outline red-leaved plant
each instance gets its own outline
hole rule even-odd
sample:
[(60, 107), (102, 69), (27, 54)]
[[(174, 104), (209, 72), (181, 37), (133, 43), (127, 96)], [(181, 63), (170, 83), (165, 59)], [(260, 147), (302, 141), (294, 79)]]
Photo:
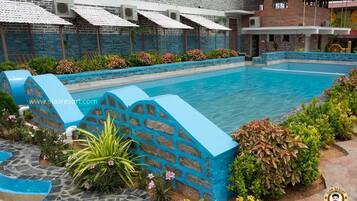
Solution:
[(184, 60), (187, 61), (198, 61), (207, 59), (207, 57), (201, 50), (197, 49), (192, 49), (194, 50), (188, 50), (183, 57)]
[(82, 69), (78, 67), (74, 64), (75, 63), (69, 60), (60, 60), (56, 68), (56, 73), (59, 74), (66, 74), (77, 73), (82, 72)]
[(127, 64), (124, 58), (117, 55), (110, 55), (108, 56), (107, 67), (111, 69), (116, 68), (124, 68), (128, 65)]
[[(248, 123), (232, 134), (232, 136), (240, 145), (240, 153), (251, 153), (257, 162), (256, 165), (257, 170), (255, 175), (248, 181), (242, 181), (247, 182), (244, 186), (248, 189), (253, 189), (257, 185), (261, 186), (259, 194), (255, 193), (255, 197), (279, 197), (285, 193), (284, 189), (289, 184), (294, 185), (300, 181), (300, 176), (296, 166), (296, 159), (298, 156), (299, 151), (307, 147), (297, 139), (286, 129), (272, 123), (268, 120), (259, 120)], [(241, 191), (241, 184), (236, 182), (241, 180), (240, 174), (234, 174), (239, 167), (231, 167), (232, 177), (230, 180), (232, 184), (230, 188), (236, 191)], [(244, 164), (235, 164), (239, 166)], [(241, 156), (237, 156), (238, 159)]]

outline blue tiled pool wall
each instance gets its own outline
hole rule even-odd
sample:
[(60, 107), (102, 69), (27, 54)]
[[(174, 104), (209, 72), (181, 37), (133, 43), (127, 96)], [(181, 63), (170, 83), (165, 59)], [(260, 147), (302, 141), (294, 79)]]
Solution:
[[(32, 29), (33, 50), (30, 40), (29, 34), (26, 26), (18, 25), (7, 25), (11, 28), (7, 28), (6, 38), (10, 60), (14, 60), (14, 54), (30, 54), (34, 52), (36, 56), (50, 56), (58, 59), (62, 58), (61, 44), (60, 40), (59, 29), (57, 26), (52, 26), (36, 27)], [(156, 51), (159, 49), (159, 53), (164, 53), (169, 52), (181, 55), (184, 51), (184, 39), (182, 30), (170, 30), (158, 28), (159, 32), (158, 39), (155, 31), (144, 32), (144, 37), (142, 37), (142, 33), (138, 30), (133, 29), (132, 44), (133, 52), (144, 51)], [(74, 27), (65, 27), (64, 32), (64, 41), (67, 58), (78, 58), (86, 52), (97, 52), (97, 41), (95, 29), (86, 24), (80, 26), (78, 34)], [(129, 31), (128, 29), (119, 29), (101, 28), (101, 33), (100, 37), (102, 54), (114, 54), (127, 55), (131, 54)], [(188, 44), (187, 49), (201, 49), (205, 52), (215, 49), (228, 47), (229, 34), (225, 37), (223, 33), (217, 33), (211, 32), (208, 36), (206, 31), (202, 31), (200, 35), (194, 32), (188, 32), (187, 38)], [(4, 61), (2, 49), (0, 47), (0, 62)], [(157, 45), (157, 38), (159, 41)]]
[(79, 73), (75, 74), (61, 75), (56, 76), (65, 84), (72, 84), (91, 81), (102, 79), (108, 79), (121, 77), (125, 77), (134, 75), (138, 75), (163, 72), (169, 71), (186, 69), (190, 68), (205, 67), (216, 65), (224, 64), (237, 63), (237, 64), (244, 62), (245, 56), (240, 56), (238, 57), (227, 58), (221, 59), (214, 59), (199, 61), (187, 62), (183, 62), (168, 64), (163, 64), (151, 66), (139, 67), (129, 68), (125, 69), (109, 70), (89, 72)]
[(269, 53), (263, 53), (261, 57), (257, 57), (253, 58), (253, 63), (258, 64), (267, 64), (268, 62), (282, 60), (310, 60), (329, 61), (335, 61), (342, 62), (340, 61), (351, 62), (357, 62), (357, 54), (347, 53), (341, 53), (319, 52), (271, 52)]

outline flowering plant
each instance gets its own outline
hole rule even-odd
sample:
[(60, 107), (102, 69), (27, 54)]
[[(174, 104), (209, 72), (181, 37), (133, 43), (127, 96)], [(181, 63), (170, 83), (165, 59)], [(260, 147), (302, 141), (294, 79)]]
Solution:
[(174, 54), (170, 53), (167, 53), (163, 55), (162, 54), (161, 59), (162, 63), (172, 63), (181, 61), (181, 58), (178, 56)]
[(82, 72), (82, 69), (79, 67), (75, 65), (75, 63), (69, 60), (64, 60), (66, 59), (59, 61), (58, 65), (56, 67), (56, 73), (59, 74), (66, 74), (77, 73)]
[(156, 59), (154, 54), (151, 54), (143, 51), (136, 54), (134, 54), (129, 56), (128, 61), (131, 66), (141, 66), (154, 65), (156, 63)]
[(235, 50), (227, 49), (218, 49), (210, 51), (207, 55), (208, 58), (212, 59), (221, 58), (225, 58), (238, 56), (238, 54)]
[(194, 50), (188, 50), (183, 57), (184, 60), (187, 61), (198, 61), (207, 59), (207, 57), (201, 50), (197, 49), (192, 49)]
[(172, 185), (175, 178), (175, 173), (170, 171), (166, 171), (163, 173), (158, 175), (154, 175), (153, 173), (148, 174), (147, 177), (149, 181), (148, 184), (147, 189), (152, 192), (154, 201), (169, 201), (170, 199), (170, 192), (172, 189)]
[(110, 55), (108, 56), (107, 67), (111, 69), (116, 68), (123, 68), (127, 66), (127, 64), (124, 58), (121, 57), (117, 55)]

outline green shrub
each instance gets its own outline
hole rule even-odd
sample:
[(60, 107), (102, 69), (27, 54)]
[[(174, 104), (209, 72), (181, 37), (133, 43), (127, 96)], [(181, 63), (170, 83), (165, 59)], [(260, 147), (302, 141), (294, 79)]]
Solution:
[(27, 63), (28, 67), (29, 67), (35, 70), (39, 74), (51, 73), (55, 73), (56, 71), (56, 67), (58, 64), (57, 60), (55, 58), (51, 57), (38, 57), (33, 59)]
[(78, 130), (87, 138), (84, 140), (76, 140), (85, 146), (83, 150), (76, 151), (68, 158), (67, 170), (73, 177), (73, 182), (81, 188), (94, 190), (102, 192), (116, 190), (123, 187), (129, 187), (133, 186), (133, 179), (137, 174), (137, 164), (134, 162), (138, 159), (132, 155), (130, 151), (133, 142), (126, 139), (126, 136), (121, 133), (119, 135), (118, 130), (110, 119), (109, 116), (104, 124), (104, 128), (101, 134), (98, 137), (84, 130)]
[(61, 134), (48, 129), (42, 129), (35, 132), (32, 144), (38, 145), (41, 151), (41, 158), (48, 161), (55, 166), (64, 167), (67, 162), (70, 153), (69, 150), (70, 148), (68, 144), (64, 143), (64, 138), (65, 136)]
[(324, 103), (326, 108), (327, 108), (327, 114), (329, 117), (329, 123), (332, 129), (336, 139), (343, 140), (348, 140), (352, 139), (352, 136), (354, 132), (354, 128), (356, 120), (356, 118), (352, 113), (349, 107), (348, 102), (347, 100), (335, 99), (330, 99), (330, 100)]
[(319, 175), (319, 167), (318, 169), (319, 161), (319, 157), (320, 135), (315, 127), (306, 125), (305, 123), (291, 123), (286, 126), (294, 135), (299, 137), (299, 138), (308, 148), (300, 151), (296, 160), (297, 164), (296, 168), (301, 178), (301, 182), (300, 183), (306, 186), (312, 183), (316, 180)]
[(210, 59), (225, 58), (231, 57), (238, 56), (238, 53), (236, 51), (229, 49), (215, 49), (217, 50), (212, 50), (207, 53), (207, 57)]
[(1, 63), (0, 64), (0, 71), (15, 70), (16, 70), (20, 69), (18, 65), (16, 63), (8, 61), (5, 62)]
[(294, 115), (289, 117), (287, 120), (284, 124), (285, 125), (296, 124), (305, 124), (303, 125), (314, 127), (320, 135), (320, 139), (319, 148), (325, 148), (330, 145), (334, 143), (334, 131), (330, 124), (330, 120), (328, 114), (327, 115), (328, 107), (325, 106), (327, 105), (321, 104), (319, 105), (317, 99), (313, 99), (311, 103), (308, 105), (302, 105), (302, 111), (301, 111)]
[(74, 64), (84, 71), (93, 71), (106, 69), (106, 66), (108, 62), (108, 57), (104, 56), (96, 56), (92, 59), (90, 59), (86, 57), (82, 58)]
[(351, 112), (355, 115), (357, 115), (357, 74), (356, 76), (357, 69), (353, 69), (349, 74), (349, 78), (344, 76), (339, 78), (332, 88), (326, 91), (326, 96), (327, 94), (328, 99), (334, 99), (345, 100), (348, 102), (348, 106), (351, 110)]
[(229, 180), (230, 184), (227, 188), (231, 191), (234, 191), (238, 195), (242, 197), (246, 197), (250, 194), (257, 196), (263, 195), (262, 188), (262, 178), (257, 176), (262, 174), (261, 167), (260, 163), (255, 156), (255, 155), (247, 151), (241, 153), (236, 157), (234, 161), (230, 167), (231, 174)]
[(2, 118), (2, 119), (7, 117), (4, 116), (5, 114), (10, 115), (18, 115), (18, 109), (19, 109), (14, 100), (8, 93), (1, 91), (0, 92), (0, 118)]
[[(231, 167), (233, 177), (230, 179), (231, 183), (230, 188), (236, 191), (236, 193), (243, 193), (244, 196), (248, 195), (252, 195), (258, 198), (266, 197), (273, 198), (278, 198), (286, 193), (284, 190), (288, 184), (294, 185), (300, 182), (300, 175), (296, 168), (296, 162), (298, 155), (306, 146), (293, 136), (288, 130), (273, 124), (267, 120), (261, 120), (259, 121), (253, 121), (243, 126), (237, 131), (232, 134), (233, 138), (240, 144), (240, 151), (242, 153), (236, 160), (236, 165), (247, 166), (253, 169), (246, 175), (235, 177), (236, 168), (242, 168), (240, 167)], [(247, 153), (251, 153), (255, 160), (252, 160), (248, 154), (247, 158), (239, 159), (242, 155), (245, 157)], [(242, 164), (246, 161), (250, 162), (247, 164)]]

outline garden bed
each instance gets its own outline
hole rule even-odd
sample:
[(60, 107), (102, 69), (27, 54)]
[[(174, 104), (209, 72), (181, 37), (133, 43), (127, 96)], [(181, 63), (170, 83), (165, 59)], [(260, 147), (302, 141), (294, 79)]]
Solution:
[(159, 73), (163, 72), (180, 70), (194, 68), (205, 67), (217, 65), (220, 65), (245, 62), (243, 55), (238, 57), (225, 58), (217, 59), (212, 59), (200, 61), (191, 61), (175, 63), (165, 64), (160, 64), (151, 66), (139, 67), (133, 67), (125, 69), (120, 69), (106, 70), (87, 72), (78, 73), (65, 75), (57, 75), (58, 79), (65, 84), (73, 84), (93, 81), (116, 78), (125, 77), (136, 75), (141, 75), (155, 73)]

